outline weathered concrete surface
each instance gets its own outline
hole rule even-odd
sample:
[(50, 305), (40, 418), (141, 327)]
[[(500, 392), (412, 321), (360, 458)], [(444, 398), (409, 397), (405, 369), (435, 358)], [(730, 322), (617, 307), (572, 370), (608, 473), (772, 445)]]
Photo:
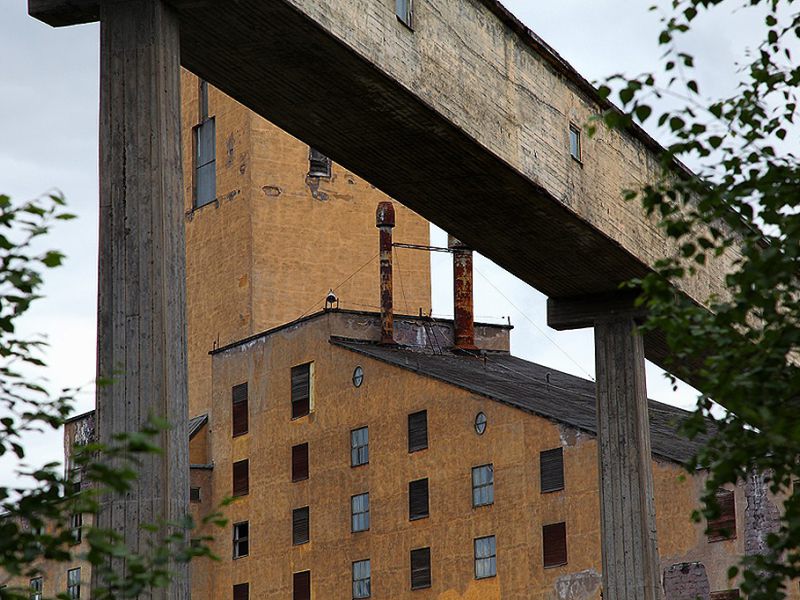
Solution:
[(708, 600), (710, 593), (709, 581), (704, 564), (700, 562), (674, 564), (665, 570), (663, 583), (667, 600)]
[[(601, 130), (594, 140), (584, 139), (582, 163), (570, 157), (568, 145), (569, 123), (581, 124), (605, 108), (583, 79), (493, 0), (432, 0), (418, 3), (414, 32), (399, 23), (390, 1), (354, 0), (327, 2), (308, 0), (198, 2), (194, 0), (168, 0), (180, 12), (182, 64), (295, 136), (300, 137), (551, 297), (573, 296), (614, 290), (619, 282), (646, 273), (653, 261), (671, 250), (656, 224), (644, 218), (638, 205), (621, 200), (620, 189), (651, 181), (659, 172), (656, 147), (647, 136)], [(716, 261), (685, 287), (690, 296), (702, 303), (711, 292), (721, 292), (725, 261)], [(47, 20), (55, 0), (31, 0), (31, 13)], [(659, 346), (647, 348), (651, 359), (662, 361), (667, 349)], [(93, 2), (72, 0), (84, 8), (75, 13), (85, 19)]]
[[(120, 532), (129, 551), (147, 555), (153, 543), (164, 537), (165, 530), (145, 531), (140, 525), (180, 522), (188, 507), (188, 478), (184, 235), (181, 195), (179, 27), (177, 16), (159, 0), (105, 2), (101, 9), (100, 202), (98, 314), (98, 378), (112, 382), (97, 387), (97, 434), (100, 442), (111, 443), (115, 434), (141, 431), (152, 416), (170, 422), (171, 428), (158, 434), (153, 441), (164, 453), (141, 456), (136, 479), (125, 493), (103, 495), (97, 519), (98, 526)], [(187, 566), (176, 563), (168, 566), (175, 575), (166, 587), (147, 593), (146, 598), (184, 600), (190, 596)], [(126, 573), (126, 560), (116, 557), (111, 565), (118, 576)], [(93, 585), (98, 585), (96, 570)]]
[(780, 510), (768, 488), (767, 475), (752, 470), (748, 475), (744, 484), (744, 492), (747, 505), (744, 514), (744, 550), (746, 555), (754, 555), (766, 553), (767, 548), (766, 537), (771, 533), (777, 532), (780, 527)]

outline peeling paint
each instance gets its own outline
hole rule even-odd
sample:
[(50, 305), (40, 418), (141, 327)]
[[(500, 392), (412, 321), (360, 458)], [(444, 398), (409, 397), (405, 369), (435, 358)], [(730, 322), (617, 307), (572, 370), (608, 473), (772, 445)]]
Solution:
[(555, 585), (556, 600), (588, 600), (594, 596), (601, 584), (601, 575), (593, 569), (589, 569), (581, 572), (565, 575), (556, 580)]
[(269, 197), (279, 197), (282, 193), (282, 189), (277, 186), (266, 185), (261, 188), (264, 194)]
[(311, 192), (313, 198), (317, 200), (323, 201), (327, 201), (329, 198), (327, 193), (319, 190), (321, 177), (306, 176), (306, 183)]
[(704, 564), (700, 562), (680, 563), (674, 564), (664, 570), (663, 583), (665, 597), (669, 600), (709, 600), (710, 592), (710, 586), (708, 576)]
[(226, 166), (228, 167), (232, 166), (235, 152), (235, 148), (233, 132), (228, 137), (226, 141)]

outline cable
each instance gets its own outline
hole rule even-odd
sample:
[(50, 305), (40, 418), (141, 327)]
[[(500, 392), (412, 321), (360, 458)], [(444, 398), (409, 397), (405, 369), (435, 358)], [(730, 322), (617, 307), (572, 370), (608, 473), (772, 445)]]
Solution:
[[(337, 290), (346, 283), (362, 270), (370, 264), (373, 260), (379, 256), (380, 252), (379, 251), (360, 267), (331, 290), (335, 291)], [(316, 301), (299, 316), (296, 320), (300, 319), (307, 315), (320, 301)], [(323, 297), (321, 301), (324, 302), (327, 296), (327, 292)]]
[(587, 376), (591, 381), (595, 381), (595, 378), (587, 371), (568, 353), (562, 348), (552, 339), (531, 319), (520, 309), (487, 277), (475, 266), (474, 267), (475, 271), (485, 280), (518, 312), (531, 324), (537, 329), (542, 336), (543, 336)]

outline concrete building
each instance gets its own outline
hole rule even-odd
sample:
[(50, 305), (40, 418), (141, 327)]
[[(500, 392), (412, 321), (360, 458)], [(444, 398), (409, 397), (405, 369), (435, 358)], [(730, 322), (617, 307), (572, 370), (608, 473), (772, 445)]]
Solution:
[[(215, 537), (212, 547), (221, 561), (197, 560), (192, 566), (192, 598), (200, 600), (389, 598), (595, 600), (601, 597), (600, 517), (594, 384), (511, 356), (509, 326), (475, 325), (470, 351), (454, 347), (472, 320), (438, 321), (421, 315), (430, 309), (430, 267), (427, 253), (394, 249), (392, 310), (382, 305), (375, 208), (387, 199), (383, 193), (186, 72), (182, 73), (184, 150), (189, 390), (189, 446), (192, 513), (198, 520), (232, 495), (228, 528), (197, 531)], [(738, 596), (726, 579), (727, 566), (757, 546), (778, 515), (759, 479), (721, 493), (727, 511), (708, 536), (705, 524), (689, 521), (704, 481), (703, 472), (687, 475), (683, 465), (696, 446), (675, 434), (684, 412), (652, 401), (650, 407), (656, 515), (663, 591), (668, 600), (725, 600)], [(41, 583), (44, 595), (65, 592), (88, 598), (89, 566), (81, 561), (46, 568)], [(397, 203), (395, 242), (428, 246), (428, 222)], [(94, 435), (94, 416), (88, 413), (67, 423), (64, 451)], [(392, 344), (383, 343), (387, 312), (393, 314)], [(326, 307), (329, 289), (338, 299)]]

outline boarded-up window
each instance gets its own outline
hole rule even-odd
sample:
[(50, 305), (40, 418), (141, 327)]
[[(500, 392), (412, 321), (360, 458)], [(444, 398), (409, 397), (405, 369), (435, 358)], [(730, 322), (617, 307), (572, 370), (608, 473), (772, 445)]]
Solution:
[(310, 410), (311, 392), (311, 362), (305, 364), (296, 366), (291, 369), (291, 392), (292, 420), (309, 414)]
[(194, 182), (193, 189), (194, 193), (195, 207), (199, 207), (211, 203), (216, 198), (215, 129), (215, 121), (213, 117), (205, 119), (193, 129), (194, 157)]
[(354, 467), (369, 463), (368, 441), (369, 443), (368, 427), (363, 427), (351, 431), (351, 466)]
[(729, 590), (712, 592), (711, 593), (708, 600), (737, 600), (741, 597), (738, 589)]
[(309, 507), (301, 507), (293, 510), (292, 519), (293, 545), (298, 545), (308, 543), (310, 537), (309, 514)]
[(309, 176), (314, 177), (331, 177), (331, 159), (312, 147), (309, 153)]
[(295, 482), (308, 479), (309, 475), (309, 460), (308, 443), (292, 446), (292, 461), (291, 465), (292, 475), (292, 481)]
[(362, 494), (351, 496), (351, 528), (353, 532), (365, 531), (369, 529), (370, 525), (369, 508), (369, 493)]
[(488, 536), (486, 537), (478, 538), (474, 540), (474, 548), (475, 578), (480, 579), (496, 576), (496, 540), (495, 536)]
[(396, 0), (396, 15), (399, 20), (409, 28), (413, 28), (413, 0)]
[(201, 492), (200, 487), (196, 487), (192, 486), (194, 487), (190, 487), (190, 502), (195, 503), (201, 503)]
[(431, 571), (430, 548), (411, 549), (410, 558), (411, 589), (419, 589), (431, 587)]
[(249, 600), (249, 583), (241, 583), (233, 585), (233, 600)]
[(238, 496), (247, 495), (249, 492), (249, 462), (247, 459), (239, 461), (233, 463), (233, 496)]
[(415, 520), (429, 516), (429, 497), (428, 478), (409, 482), (409, 520)]
[(720, 509), (720, 513), (719, 517), (708, 522), (707, 534), (709, 543), (723, 540), (736, 538), (736, 528), (735, 499), (733, 490), (719, 489), (716, 494), (716, 499)]
[(232, 434), (234, 437), (248, 433), (248, 383), (243, 383), (232, 387)]
[(310, 571), (304, 571), (293, 574), (293, 600), (311, 600), (311, 575)]
[(545, 568), (551, 567), (555, 567), (567, 564), (566, 524), (562, 522), (543, 526), (542, 532), (543, 548), (543, 563)]
[(494, 498), (494, 489), (493, 464), (489, 464), (472, 468), (472, 497), (473, 507), (475, 507), (493, 504)]
[(245, 521), (243, 522), (235, 523), (233, 526), (233, 548), (232, 557), (235, 559), (249, 555), (249, 522)]
[(428, 448), (427, 411), (424, 410), (408, 415), (408, 445), (409, 453)]
[(563, 451), (561, 447), (556, 449), (547, 450), (540, 453), (540, 475), (541, 493), (553, 492), (564, 489)]

